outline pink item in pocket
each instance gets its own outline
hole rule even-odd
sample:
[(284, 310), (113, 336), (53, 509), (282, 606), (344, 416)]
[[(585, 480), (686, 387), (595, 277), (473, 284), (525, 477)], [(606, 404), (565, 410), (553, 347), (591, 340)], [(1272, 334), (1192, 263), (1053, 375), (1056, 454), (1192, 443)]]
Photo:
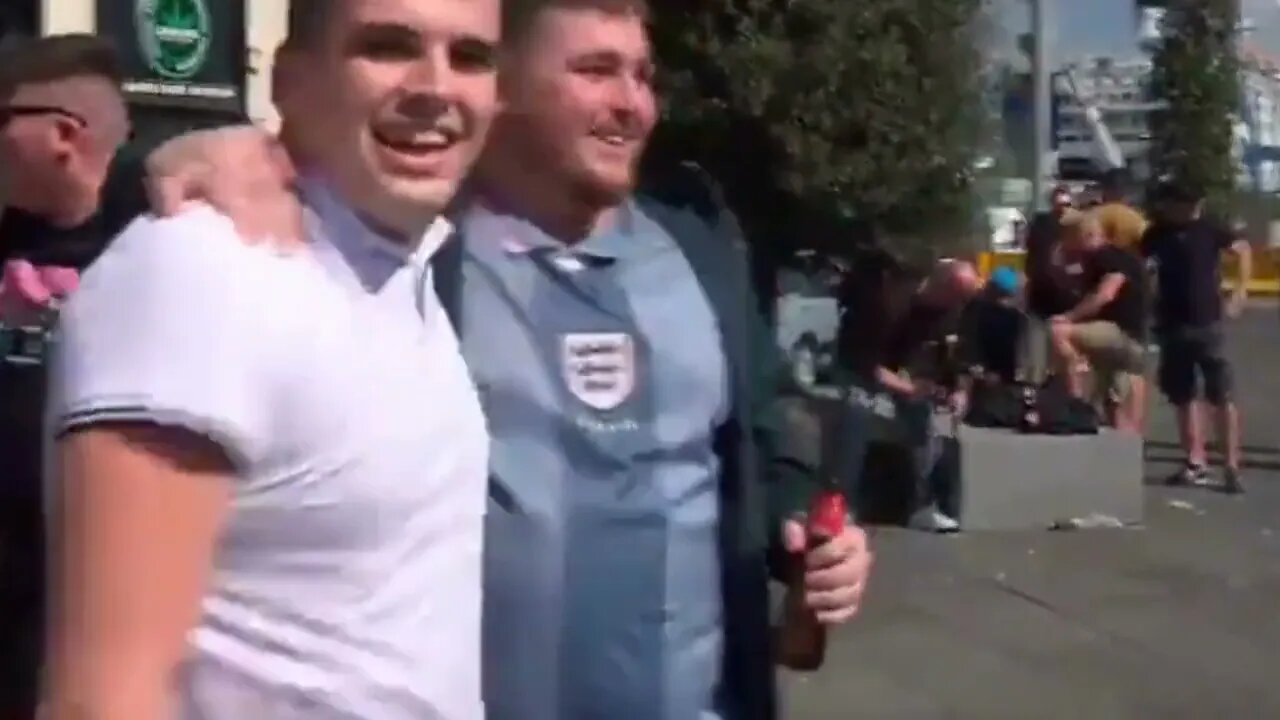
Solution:
[(42, 266), (37, 268), (44, 286), (49, 293), (58, 298), (65, 298), (78, 288), (79, 274), (75, 269), (61, 266)]
[(3, 300), (6, 307), (13, 304), (46, 305), (53, 296), (37, 269), (27, 260), (11, 260), (5, 264), (3, 274)]
[(34, 266), (27, 260), (11, 260), (5, 264), (0, 289), (0, 322), (12, 324), (23, 324), (38, 321), (45, 311), (55, 306), (58, 301), (68, 296), (77, 289), (79, 280), (78, 272), (72, 268), (57, 266)]

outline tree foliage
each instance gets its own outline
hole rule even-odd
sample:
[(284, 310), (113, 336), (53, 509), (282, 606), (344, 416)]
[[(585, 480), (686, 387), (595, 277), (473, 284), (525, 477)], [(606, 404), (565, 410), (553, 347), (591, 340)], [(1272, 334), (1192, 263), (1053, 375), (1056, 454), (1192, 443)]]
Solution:
[(1153, 94), (1168, 101), (1168, 109), (1153, 120), (1152, 177), (1175, 177), (1205, 189), (1212, 203), (1222, 206), (1231, 195), (1235, 178), (1235, 162), (1233, 156), (1233, 115), (1239, 99), (1238, 64), (1234, 50), (1239, 9), (1238, 0), (1168, 0), (1162, 31), (1162, 39), (1154, 55)]
[(671, 0), (654, 4), (654, 43), (663, 70), (664, 118), (653, 153), (660, 160), (693, 160), (723, 182), (728, 198), (758, 242), (765, 238), (772, 250), (847, 244), (854, 226), (871, 224), (887, 235), (926, 246), (903, 249), (927, 253), (966, 235), (974, 211), (968, 171), (981, 129), (981, 78), (974, 31), (982, 0)]

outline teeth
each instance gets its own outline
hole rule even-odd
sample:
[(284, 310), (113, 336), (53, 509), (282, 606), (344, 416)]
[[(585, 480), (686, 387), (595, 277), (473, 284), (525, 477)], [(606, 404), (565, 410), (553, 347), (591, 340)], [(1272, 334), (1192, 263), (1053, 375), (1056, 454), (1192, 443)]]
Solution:
[(376, 134), (379, 140), (394, 149), (415, 152), (423, 152), (447, 148), (452, 142), (446, 133), (439, 131), (429, 131), (406, 138), (400, 138), (383, 134)]

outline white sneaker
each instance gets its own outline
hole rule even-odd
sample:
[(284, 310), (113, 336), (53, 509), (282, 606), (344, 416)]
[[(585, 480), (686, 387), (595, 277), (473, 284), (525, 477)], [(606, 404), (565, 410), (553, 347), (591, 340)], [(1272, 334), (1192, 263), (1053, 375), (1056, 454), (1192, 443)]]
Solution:
[(925, 532), (942, 533), (952, 533), (960, 531), (960, 525), (957, 520), (943, 513), (935, 507), (931, 506), (917, 511), (909, 518), (908, 527)]

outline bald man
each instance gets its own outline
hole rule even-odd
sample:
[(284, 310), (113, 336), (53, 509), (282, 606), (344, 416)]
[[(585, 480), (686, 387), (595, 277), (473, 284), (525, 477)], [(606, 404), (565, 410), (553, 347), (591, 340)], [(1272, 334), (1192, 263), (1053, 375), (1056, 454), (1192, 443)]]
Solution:
[(0, 208), (0, 263), (6, 267), (0, 291), (0, 491), (0, 717), (33, 717), (39, 666), (43, 573), (41, 485), (41, 427), (44, 408), (43, 327), (54, 315), (50, 299), (75, 287), (75, 275), (95, 260), (109, 240), (146, 207), (140, 172), (118, 174), (107, 181), (114, 156), (130, 133), (127, 108), (119, 90), (120, 76), (112, 47), (92, 35), (68, 35), (28, 41), (0, 52)]
[[(872, 392), (886, 392), (893, 401), (899, 438), (911, 450), (917, 507), (909, 519), (910, 527), (929, 532), (955, 532), (960, 523), (943, 507), (949, 488), (942, 487), (934, 470), (942, 448), (933, 428), (933, 412), (941, 400), (954, 406), (962, 403), (955, 387), (948, 387), (946, 368), (939, 361), (951, 335), (957, 333), (961, 311), (980, 293), (983, 283), (972, 263), (946, 258), (935, 263), (926, 276), (912, 289), (900, 313), (891, 308), (900, 305), (890, 300), (881, 305), (881, 311), (852, 309), (845, 313), (841, 338), (853, 337), (858, 332), (855, 325), (871, 322), (876, 314), (885, 326), (861, 342), (842, 342), (855, 385), (863, 385)], [(843, 432), (838, 472), (855, 497), (875, 417), (871, 411), (856, 401), (850, 403)], [(850, 397), (861, 398), (861, 392)]]

